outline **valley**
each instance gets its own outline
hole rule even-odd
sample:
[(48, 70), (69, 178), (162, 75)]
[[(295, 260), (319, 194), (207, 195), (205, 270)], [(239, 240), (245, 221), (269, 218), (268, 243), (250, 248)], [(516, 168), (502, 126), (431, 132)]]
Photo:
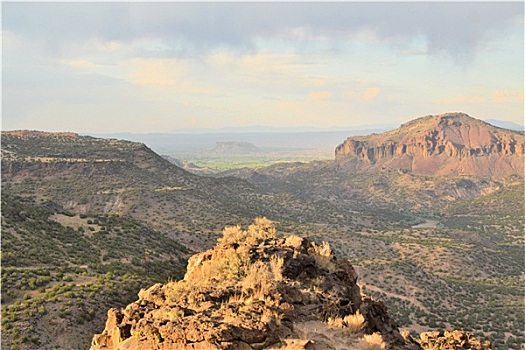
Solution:
[[(257, 216), (269, 217), (284, 235), (296, 234), (320, 242), (327, 241), (338, 257), (347, 258), (356, 269), (363, 293), (385, 302), (391, 316), (405, 329), (415, 332), (443, 329), (460, 329), (472, 331), (482, 339), (491, 340), (493, 349), (519, 349), (524, 342), (525, 306), (522, 299), (525, 291), (523, 251), (524, 204), (523, 162), (523, 133), (498, 130), (499, 134), (511, 135), (516, 141), (515, 155), (487, 156), (491, 164), (499, 164), (509, 172), (455, 175), (419, 170), (430, 161), (411, 158), (411, 162), (358, 156), (336, 160), (294, 161), (262, 167), (231, 167), (213, 177), (195, 175), (180, 168), (141, 143), (68, 134), (33, 132), (2, 132), (2, 348), (70, 348), (72, 332), (88, 347), (92, 335), (101, 332), (108, 308), (123, 306), (133, 301), (141, 288), (181, 278), (188, 256), (213, 246), (225, 225), (248, 225)], [(463, 125), (473, 123), (484, 132), (492, 133), (491, 127), (459, 116)], [(465, 167), (486, 160), (461, 158), (464, 170), (477, 169)], [(441, 154), (442, 169), (455, 169)], [(418, 132), (428, 131), (419, 121)], [(417, 166), (399, 168), (398, 164), (412, 164)]]

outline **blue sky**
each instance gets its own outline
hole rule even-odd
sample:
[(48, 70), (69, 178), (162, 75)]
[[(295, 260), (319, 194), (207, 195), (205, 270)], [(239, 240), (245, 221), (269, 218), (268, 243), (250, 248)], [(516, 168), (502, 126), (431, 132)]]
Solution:
[(524, 22), (523, 3), (454, 2), (364, 3), (348, 2), (326, 3), (233, 3), (229, 2), (195, 3), (51, 3), (3, 2), (2, 7), (2, 130), (32, 129), (89, 133), (129, 132), (175, 132), (180, 129), (244, 127), (258, 125), (278, 127), (351, 127), (366, 124), (399, 124), (423, 115), (460, 111), (480, 119), (498, 119), (524, 124)]

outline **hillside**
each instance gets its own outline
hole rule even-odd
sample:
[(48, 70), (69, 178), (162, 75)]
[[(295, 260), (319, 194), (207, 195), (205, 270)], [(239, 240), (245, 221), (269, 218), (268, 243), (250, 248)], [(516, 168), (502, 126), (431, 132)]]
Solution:
[[(22, 196), (34, 196), (37, 201), (52, 201), (77, 214), (95, 213), (129, 215), (138, 220), (146, 222), (156, 228), (180, 239), (190, 246), (200, 246), (200, 241), (206, 241), (206, 237), (192, 235), (197, 226), (207, 234), (219, 234), (222, 228), (233, 220), (240, 222), (259, 213), (270, 215), (276, 213), (274, 199), (260, 194), (247, 182), (233, 178), (217, 179), (200, 177), (190, 173), (162, 158), (143, 144), (111, 139), (101, 139), (71, 134), (28, 131), (2, 132), (2, 184), (4, 192)], [(295, 216), (303, 215), (297, 209)], [(186, 237), (187, 232), (193, 233)]]
[(171, 163), (191, 173), (201, 175), (210, 175), (215, 173), (217, 172), (212, 169), (204, 167), (200, 167), (191, 162), (187, 162), (167, 155), (163, 155), (162, 157), (167, 160)]
[(490, 343), (482, 343), (470, 334), (462, 332), (424, 333), (416, 341), (406, 331), (402, 337), (395, 319), (390, 318), (384, 304), (361, 294), (356, 272), (347, 260), (336, 258), (327, 242), (320, 245), (313, 241), (294, 235), (279, 238), (270, 220), (259, 218), (244, 232), (239, 226), (226, 228), (223, 237), (213, 249), (193, 256), (189, 261), (184, 280), (156, 285), (140, 291), (138, 300), (121, 309), (109, 309), (105, 330), (93, 337), (91, 350), (114, 349), (282, 349), (406, 349), (490, 349)]
[(113, 215), (75, 215), (50, 202), (39, 204), (30, 199), (13, 196), (2, 191), (2, 252), (1, 263), (2, 285), (2, 348), (45, 349), (60, 348), (65, 349), (88, 345), (92, 334), (103, 321), (106, 312), (100, 309), (116, 305), (124, 305), (132, 301), (137, 289), (144, 285), (180, 277), (189, 251), (174, 240), (130, 218)]
[[(420, 332), (427, 330), (462, 329), (475, 332), (476, 336), (491, 341), (494, 349), (518, 349), (525, 340), (523, 336), (523, 240), (520, 234), (523, 227), (523, 176), (512, 176), (505, 179), (469, 176), (428, 176), (386, 168), (380, 171), (356, 172), (337, 161), (279, 164), (266, 168), (242, 170), (221, 178), (205, 178), (191, 174), (162, 158), (143, 144), (125, 141), (99, 139), (72, 134), (19, 131), (2, 133), (2, 210), (17, 212), (43, 210), (48, 214), (35, 216), (30, 221), (2, 219), (2, 229), (19, 240), (18, 231), (25, 232), (27, 222), (36, 227), (47, 225), (50, 217), (64, 230), (57, 238), (65, 237), (71, 229), (81, 245), (99, 251), (99, 233), (111, 227), (108, 249), (103, 249), (98, 257), (114, 271), (96, 270), (84, 261), (79, 269), (66, 270), (61, 261), (80, 265), (82, 253), (66, 238), (64, 247), (59, 247), (60, 259), (47, 248), (42, 251), (41, 257), (51, 256), (48, 268), (59, 276), (49, 284), (56, 290), (42, 291), (37, 301), (27, 302), (35, 290), (16, 282), (27, 274), (26, 280), (46, 276), (33, 275), (34, 265), (18, 267), (15, 274), (2, 264), (4, 316), (2, 329), (3, 343), (15, 339), (19, 348), (63, 348), (66, 343), (80, 338), (87, 348), (92, 333), (103, 328), (105, 310), (111, 306), (120, 307), (132, 301), (138, 290), (179, 274), (186, 247), (196, 252), (211, 248), (223, 227), (238, 223), (246, 226), (253, 217), (263, 215), (272, 219), (283, 234), (298, 233), (316, 242), (327, 241), (339, 257), (350, 260), (360, 277), (361, 288), (366, 294), (382, 300), (401, 327)], [(71, 311), (77, 301), (61, 295), (82, 284), (85, 273), (93, 275), (97, 282), (89, 288), (108, 288), (94, 298), (81, 294), (94, 313), (91, 323), (76, 334), (76, 314)], [(157, 253), (155, 241), (179, 243), (173, 258), (175, 265), (163, 265), (154, 275), (141, 277), (144, 262), (150, 260), (150, 251), (167, 258), (168, 252)], [(154, 239), (130, 239), (138, 245), (129, 252), (115, 242), (125, 242), (130, 225), (137, 228), (130, 235), (160, 235)], [(45, 330), (39, 332), (40, 346), (32, 345), (30, 334), (21, 332), (31, 323), (34, 329), (45, 324)], [(2, 243), (8, 242), (8, 248), (2, 255), (9, 258), (9, 252), (23, 243), (3, 234)], [(57, 303), (47, 307), (45, 318), (40, 317), (35, 302)], [(124, 275), (128, 268), (138, 273), (128, 288), (122, 285), (130, 279)], [(38, 266), (42, 263), (33, 250), (28, 260)], [(28, 210), (17, 208), (20, 201), (29, 206)], [(41, 239), (38, 231), (29, 237)], [(97, 301), (92, 306), (86, 299)]]
[(379, 171), (385, 168), (394, 169), (421, 175), (446, 176), (456, 176), (461, 175), (482, 177), (505, 178), (511, 175), (522, 175), (524, 171), (523, 162), (525, 151), (525, 133), (498, 128), (462, 113), (449, 113), (440, 115), (418, 118), (402, 125), (397, 129), (388, 132), (362, 137), (350, 137), (335, 149), (336, 160), (346, 168), (356, 171)]
[[(280, 220), (304, 222), (339, 222), (343, 220), (351, 225), (354, 219), (349, 216), (347, 208), (336, 203), (330, 205), (298, 194), (285, 195), (262, 192), (248, 182), (233, 177), (207, 178), (191, 174), (158, 155), (143, 144), (111, 139), (101, 139), (73, 134), (59, 134), (30, 131), (2, 132), (2, 185), (4, 190), (15, 195), (35, 197), (38, 201), (50, 200), (75, 213), (103, 213), (129, 215), (138, 220), (143, 221), (196, 249), (207, 243), (207, 234), (218, 235), (225, 225), (235, 222), (247, 223), (252, 216), (265, 215)], [(396, 208), (392, 218), (398, 221), (403, 219)], [(328, 211), (337, 211), (339, 216), (332, 218), (326, 215)], [(366, 209), (362, 211), (363, 216), (370, 216)], [(196, 230), (202, 230), (199, 235), (192, 234)]]

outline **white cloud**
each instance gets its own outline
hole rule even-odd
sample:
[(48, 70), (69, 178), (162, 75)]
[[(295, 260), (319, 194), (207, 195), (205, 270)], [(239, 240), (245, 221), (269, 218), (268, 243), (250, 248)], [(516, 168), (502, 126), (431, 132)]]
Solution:
[(440, 103), (447, 105), (455, 104), (455, 105), (476, 104), (486, 103), (486, 98), (482, 96), (457, 96), (455, 97), (440, 99)]
[(520, 90), (502, 90), (496, 91), (492, 97), (492, 101), (496, 102), (497, 103), (519, 103), (523, 104), (524, 100), (524, 90), (522, 89)]
[(380, 88), (374, 87), (370, 87), (368, 88), (362, 92), (361, 96), (364, 101), (369, 101), (373, 100), (377, 97), (381, 90)]

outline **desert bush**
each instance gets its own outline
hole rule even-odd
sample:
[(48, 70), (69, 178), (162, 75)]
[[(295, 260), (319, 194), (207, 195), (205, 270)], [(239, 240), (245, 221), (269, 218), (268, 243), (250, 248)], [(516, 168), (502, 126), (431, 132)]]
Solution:
[(336, 317), (334, 318), (328, 318), (327, 322), (329, 326), (337, 328), (344, 328), (345, 325), (343, 319), (340, 317)]
[(265, 300), (274, 293), (275, 284), (274, 283), (268, 267), (266, 264), (261, 261), (257, 261), (249, 267), (248, 271), (241, 284), (243, 293), (248, 295), (252, 295), (256, 299)]
[(363, 315), (361, 314), (359, 310), (354, 314), (352, 314), (345, 316), (343, 320), (346, 327), (348, 327), (349, 331), (353, 333), (358, 333), (362, 331), (364, 329), (365, 325), (365, 319)]
[[(259, 217), (254, 220), (254, 223), (249, 226), (247, 230), (242, 230), (239, 225), (235, 226), (228, 226), (223, 229), (223, 237), (218, 240), (218, 244), (225, 244), (238, 243), (250, 241), (256, 241), (258, 239), (265, 239), (272, 238), (276, 237), (276, 230), (273, 225), (272, 221), (264, 217)], [(256, 242), (249, 242), (254, 243)]]
[(361, 350), (381, 350), (386, 348), (386, 344), (383, 341), (382, 337), (380, 333), (374, 333), (369, 335), (365, 334), (362, 339), (360, 339), (359, 345)]
[(188, 282), (183, 280), (184, 281), (173, 282), (169, 282), (166, 286), (166, 291), (165, 293), (168, 301), (173, 302), (180, 300), (183, 296), (187, 295), (188, 293), (192, 288), (192, 287)]
[(270, 220), (265, 217), (257, 217), (254, 221), (254, 223), (248, 227), (248, 236), (263, 239), (273, 238), (276, 237), (276, 230), (271, 220)]
[[(220, 259), (207, 262), (203, 264), (203, 275), (207, 280), (211, 280), (212, 277), (218, 280), (226, 280), (240, 277), (246, 274), (247, 271), (250, 267), (250, 262), (249, 251), (243, 247), (239, 247), (238, 249), (228, 249)], [(206, 266), (209, 269), (204, 269)]]
[(326, 242), (323, 242), (320, 246), (313, 242), (312, 241), (312, 246), (310, 250), (313, 257), (316, 262), (316, 264), (319, 268), (327, 270), (331, 273), (335, 272), (335, 265), (332, 261), (332, 256), (331, 258), (332, 253), (330, 245)]
[(221, 244), (227, 244), (241, 242), (245, 240), (247, 236), (247, 232), (242, 230), (239, 224), (236, 226), (228, 226), (223, 229), (222, 234), (223, 232), (223, 237), (218, 239), (218, 243)]

